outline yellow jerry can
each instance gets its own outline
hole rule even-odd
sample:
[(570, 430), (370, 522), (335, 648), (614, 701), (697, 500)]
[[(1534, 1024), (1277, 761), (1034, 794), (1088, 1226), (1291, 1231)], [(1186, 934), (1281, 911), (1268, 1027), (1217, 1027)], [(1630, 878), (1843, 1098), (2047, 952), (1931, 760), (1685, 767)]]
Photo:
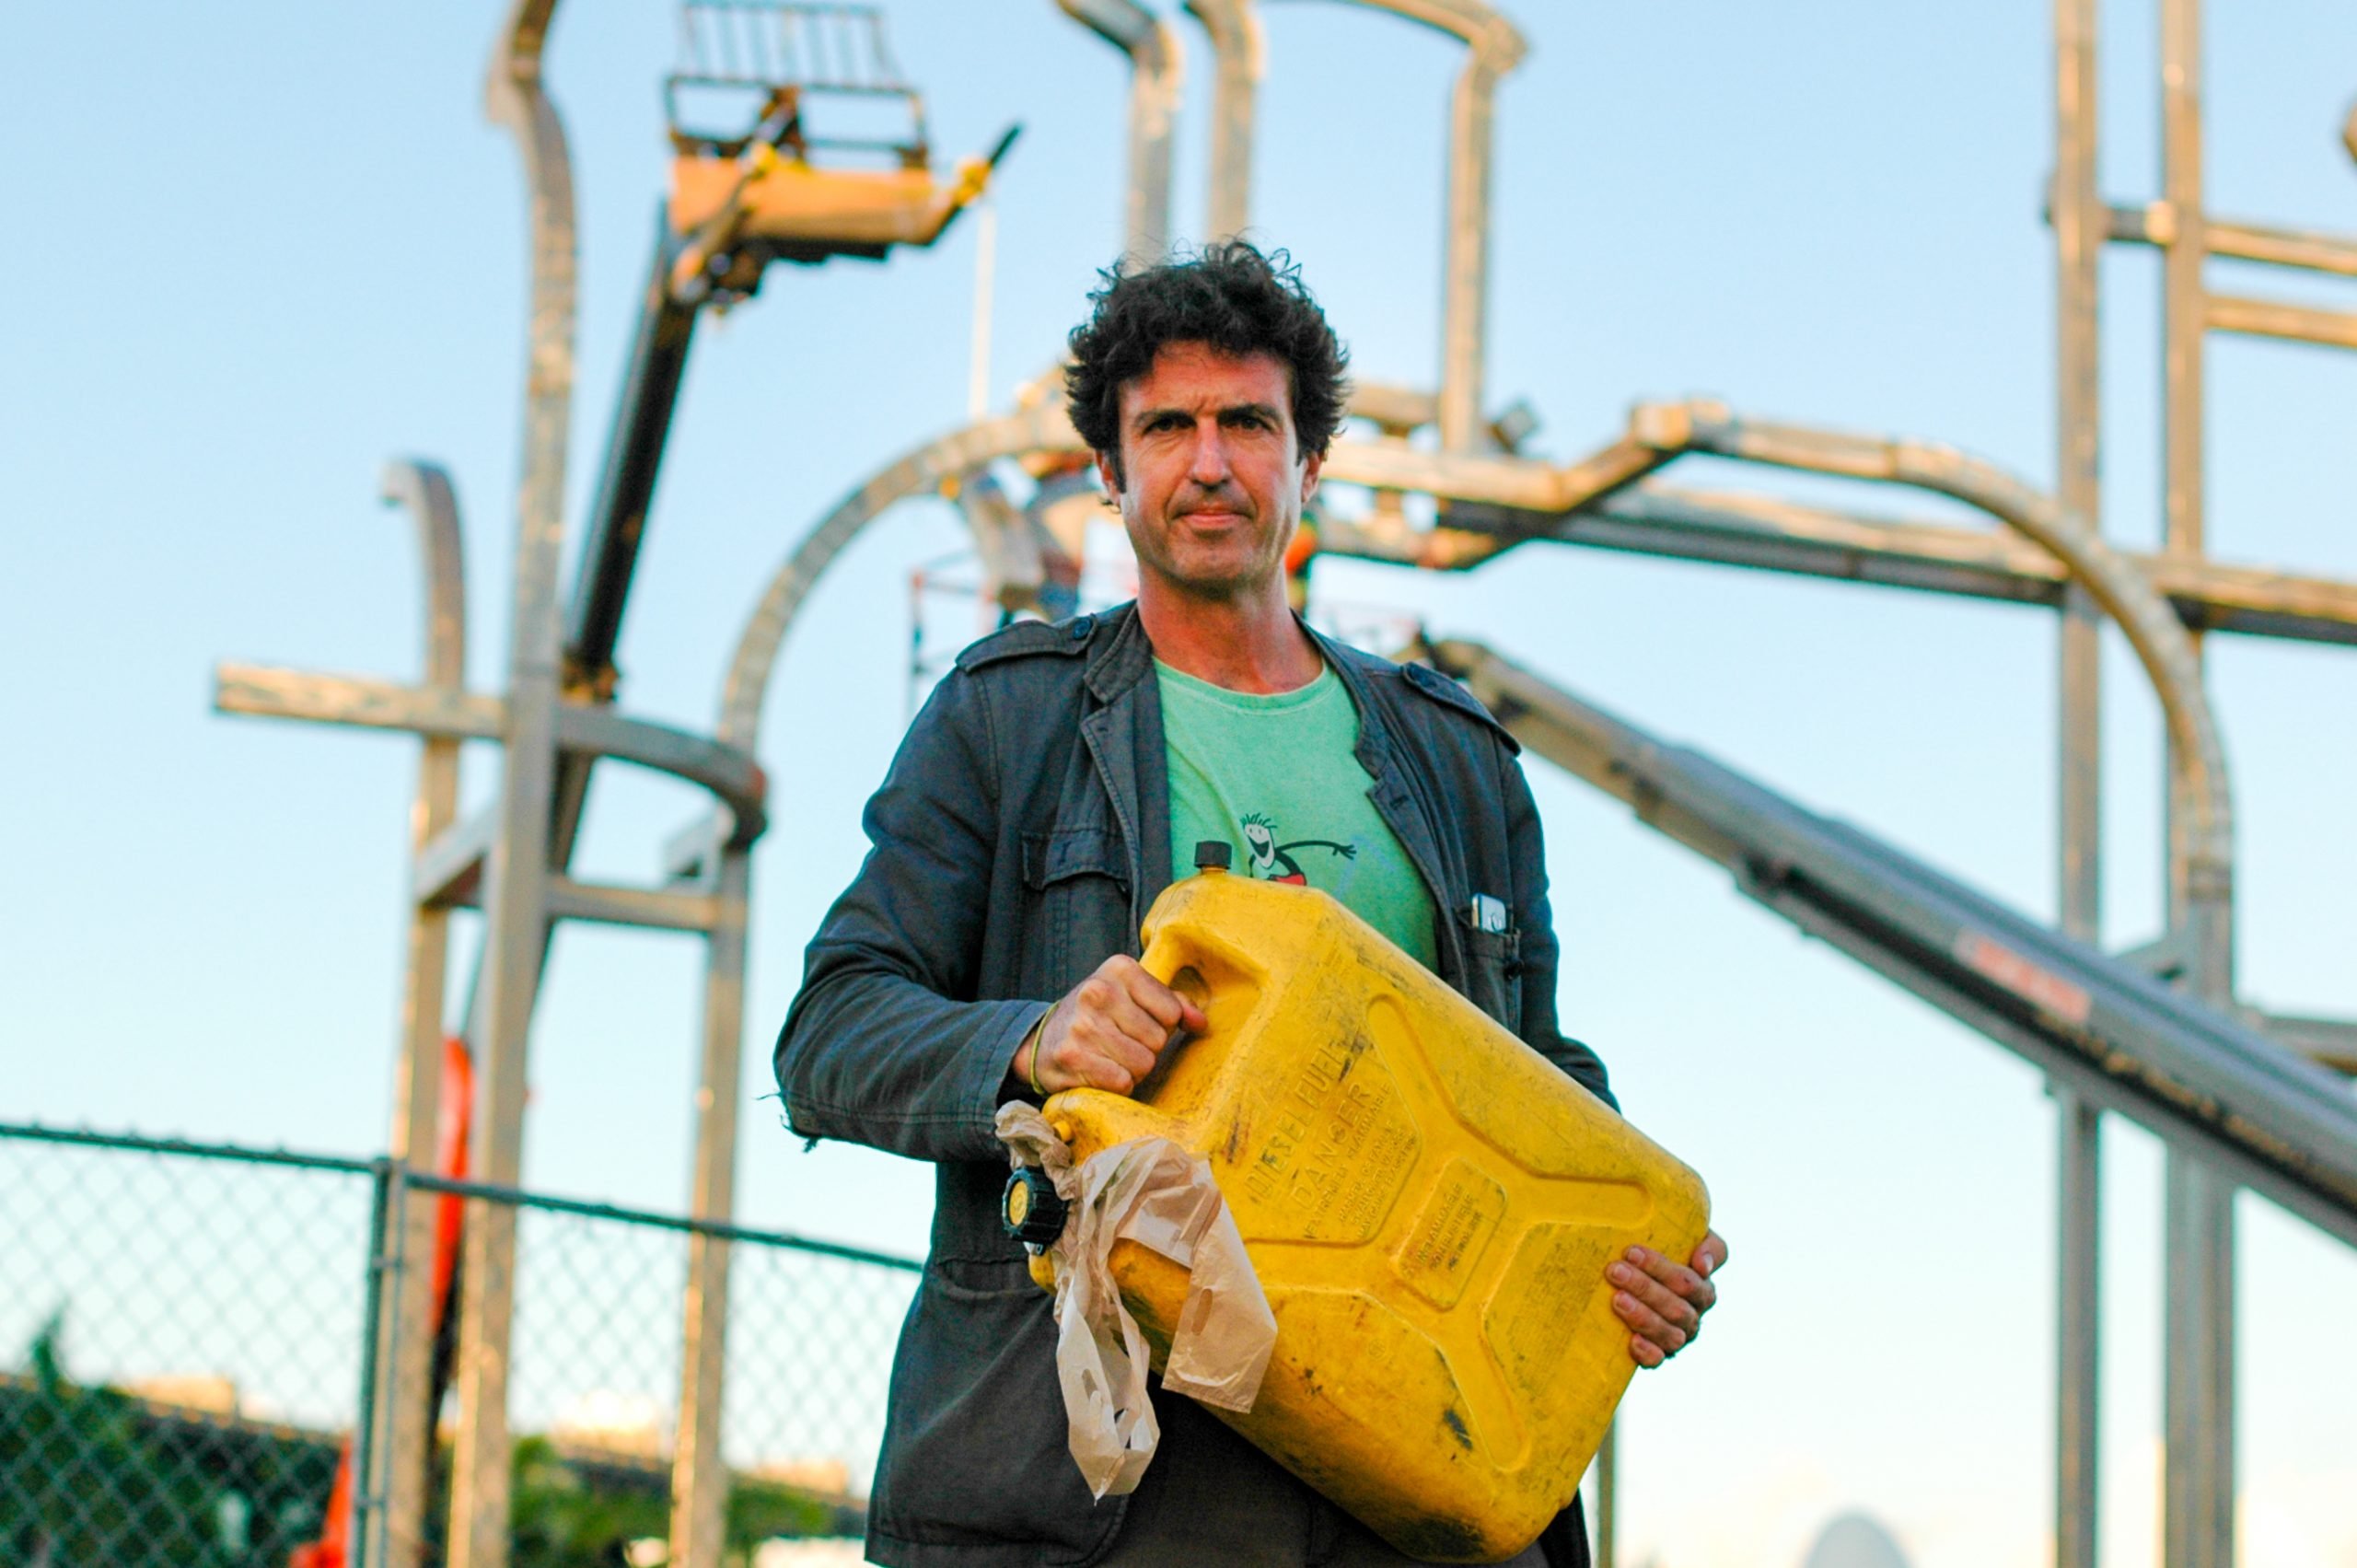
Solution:
[[(1694, 1173), (1324, 892), (1210, 870), (1172, 884), (1148, 912), (1144, 967), (1201, 1005), (1208, 1028), (1167, 1051), (1133, 1098), (1088, 1088), (1051, 1096), (1044, 1114), (1079, 1159), (1136, 1137), (1165, 1136), (1206, 1160), (1235, 1217), (1279, 1327), (1266, 1377), (1248, 1414), (1213, 1413), (1412, 1558), (1494, 1562), (1524, 1550), (1571, 1500), (1634, 1369), (1604, 1270), (1634, 1243), (1683, 1260), (1706, 1234), (1708, 1194)], [(1162, 1368), (1186, 1293), (1187, 1274), (1160, 1255), (1122, 1239), (1109, 1256), (1111, 1272)]]

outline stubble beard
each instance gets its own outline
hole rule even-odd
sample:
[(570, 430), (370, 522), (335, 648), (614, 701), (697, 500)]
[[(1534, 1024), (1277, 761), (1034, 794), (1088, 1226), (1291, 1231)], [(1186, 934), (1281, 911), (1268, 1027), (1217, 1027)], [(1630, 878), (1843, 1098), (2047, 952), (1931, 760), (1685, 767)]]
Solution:
[(1251, 546), (1241, 561), (1190, 567), (1184, 557), (1194, 551), (1178, 542), (1186, 527), (1185, 513), (1173, 516), (1164, 528), (1141, 540), (1142, 530), (1131, 529), (1133, 550), (1139, 560), (1142, 575), (1150, 573), (1163, 587), (1175, 594), (1202, 603), (1228, 605), (1245, 601), (1268, 589), (1281, 578), (1284, 540), (1259, 534), (1260, 517), (1249, 517), (1236, 531), (1253, 535)]

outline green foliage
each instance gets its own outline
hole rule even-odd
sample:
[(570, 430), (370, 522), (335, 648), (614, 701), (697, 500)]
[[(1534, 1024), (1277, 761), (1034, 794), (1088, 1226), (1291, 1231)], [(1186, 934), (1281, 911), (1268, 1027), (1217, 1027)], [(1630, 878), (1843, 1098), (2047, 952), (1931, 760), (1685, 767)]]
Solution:
[[(24, 1357), (27, 1375), (0, 1381), (0, 1563), (104, 1564), (109, 1568), (283, 1568), (295, 1546), (318, 1535), (337, 1460), (332, 1441), (235, 1420), (160, 1411), (118, 1389), (76, 1385), (65, 1372), (63, 1313), (44, 1322)], [(561, 1454), (545, 1437), (525, 1436), (515, 1445), (511, 1505), (513, 1568), (623, 1568), (631, 1542), (669, 1534), (668, 1469), (658, 1462)], [(765, 1539), (838, 1534), (857, 1525), (847, 1510), (777, 1482), (739, 1480), (727, 1498), (726, 1560), (741, 1564)], [(447, 1504), (448, 1449), (436, 1453), (436, 1504)]]
[(635, 1539), (668, 1536), (669, 1503), (659, 1473), (594, 1486), (578, 1467), (559, 1457), (544, 1437), (523, 1437), (515, 1444), (511, 1529), (513, 1568), (619, 1568), (627, 1562), (626, 1549)]
[[(614, 1568), (625, 1562), (629, 1543), (643, 1539), (667, 1539), (669, 1530), (668, 1469), (633, 1463), (601, 1464), (591, 1458), (562, 1455), (543, 1437), (523, 1437), (516, 1445), (511, 1511), (512, 1568)], [(842, 1509), (794, 1488), (772, 1482), (740, 1481), (730, 1489), (725, 1529), (726, 1560), (741, 1563), (765, 1539), (838, 1534), (844, 1527)]]
[(300, 1532), (315, 1527), (334, 1463), (332, 1448), (198, 1420), (160, 1417), (140, 1401), (114, 1388), (77, 1387), (64, 1371), (63, 1312), (43, 1322), (24, 1359), (29, 1376), (0, 1385), (0, 1562), (168, 1565), (172, 1568), (279, 1568)]

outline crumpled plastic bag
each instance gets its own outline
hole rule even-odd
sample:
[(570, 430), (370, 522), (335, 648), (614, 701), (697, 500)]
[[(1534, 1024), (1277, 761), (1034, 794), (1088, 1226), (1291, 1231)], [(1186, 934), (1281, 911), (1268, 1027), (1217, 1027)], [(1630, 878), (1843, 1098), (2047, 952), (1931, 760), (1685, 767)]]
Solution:
[(1166, 1138), (1145, 1138), (1112, 1145), (1077, 1164), (1038, 1108), (1018, 1100), (1000, 1107), (994, 1125), (1014, 1167), (1042, 1167), (1073, 1211), (1062, 1234), (1049, 1249), (1054, 1270), (1058, 1375), (1068, 1418), (1070, 1451), (1096, 1499), (1133, 1492), (1153, 1457), (1159, 1435), (1147, 1389), (1149, 1351), (1110, 1274), (1108, 1259), (1116, 1239), (1133, 1240), (1190, 1271), (1190, 1284), (1162, 1376), (1166, 1388), (1232, 1411), (1248, 1411), (1256, 1398), (1273, 1347), (1276, 1323), (1233, 1219), (1205, 1162)]

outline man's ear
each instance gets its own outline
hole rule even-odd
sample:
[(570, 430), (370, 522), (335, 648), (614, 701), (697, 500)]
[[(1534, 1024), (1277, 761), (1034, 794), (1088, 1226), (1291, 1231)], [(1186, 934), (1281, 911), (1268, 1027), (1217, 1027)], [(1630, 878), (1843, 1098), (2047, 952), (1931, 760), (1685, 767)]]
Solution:
[(1100, 482), (1109, 497), (1118, 499), (1123, 489), (1117, 454), (1099, 449), (1094, 452), (1093, 456)]
[(1301, 497), (1301, 504), (1306, 506), (1315, 495), (1318, 486), (1325, 452), (1319, 451), (1306, 455), (1303, 462), (1304, 475)]

